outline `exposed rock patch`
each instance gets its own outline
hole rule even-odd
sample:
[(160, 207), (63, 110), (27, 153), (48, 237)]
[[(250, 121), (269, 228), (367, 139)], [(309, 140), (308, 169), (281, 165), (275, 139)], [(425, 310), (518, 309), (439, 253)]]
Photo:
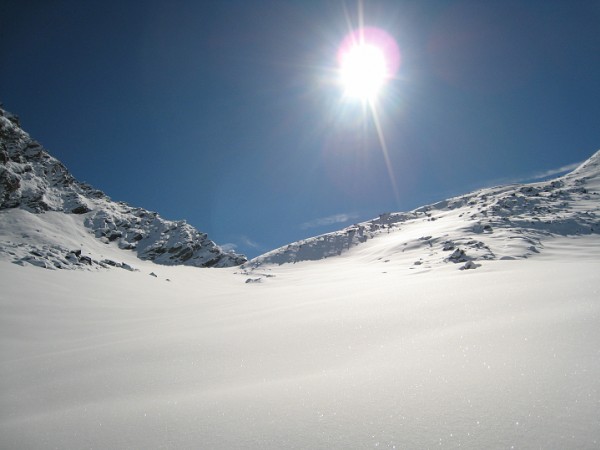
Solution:
[[(205, 235), (184, 221), (171, 221), (161, 218), (157, 213), (111, 201), (103, 192), (76, 180), (60, 162), (45, 151), (43, 147), (20, 128), (19, 121), (14, 115), (0, 109), (0, 210), (18, 208), (37, 214), (54, 211), (83, 216), (85, 225), (101, 242), (116, 243), (120, 249), (134, 251), (139, 258), (169, 265), (187, 265), (201, 267), (222, 267), (237, 266), (247, 261), (243, 255), (224, 251)], [(38, 266), (56, 266), (53, 261), (37, 262), (40, 257), (33, 255), (27, 260)], [(79, 264), (94, 265), (94, 261), (85, 259)], [(107, 267), (111, 264), (97, 263)]]

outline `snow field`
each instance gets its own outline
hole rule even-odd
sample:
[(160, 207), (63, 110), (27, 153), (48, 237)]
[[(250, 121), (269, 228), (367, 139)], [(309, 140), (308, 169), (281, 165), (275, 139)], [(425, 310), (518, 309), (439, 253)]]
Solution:
[(411, 253), (376, 254), (391, 247), (385, 235), (334, 259), (257, 268), (259, 283), (246, 284), (247, 275), (239, 268), (212, 270), (162, 266), (138, 260), (139, 273), (113, 269), (94, 272), (44, 270), (0, 262), (0, 352), (0, 448), (430, 448), (434, 446), (480, 448), (596, 448), (600, 439), (600, 279), (600, 247), (595, 236), (557, 239), (547, 243), (540, 257), (511, 261), (488, 261), (475, 271), (459, 271), (453, 263), (430, 270), (410, 269)]

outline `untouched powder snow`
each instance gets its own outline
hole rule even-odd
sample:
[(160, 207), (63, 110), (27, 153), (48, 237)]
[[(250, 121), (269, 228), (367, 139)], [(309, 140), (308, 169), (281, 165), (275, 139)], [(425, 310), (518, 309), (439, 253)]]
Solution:
[(374, 240), (339, 257), (312, 262), (263, 267), (258, 283), (246, 283), (248, 276), (239, 269), (204, 270), (185, 267), (168, 267), (141, 260), (138, 273), (121, 270), (83, 271), (52, 271), (0, 262), (0, 356), (0, 448), (434, 448), (599, 448), (600, 438), (600, 243), (596, 236), (556, 238), (546, 242), (544, 252), (529, 259), (488, 262), (477, 270), (459, 271), (448, 263), (429, 271), (406, 268), (412, 256), (401, 253), (387, 263), (374, 257), (386, 247)]

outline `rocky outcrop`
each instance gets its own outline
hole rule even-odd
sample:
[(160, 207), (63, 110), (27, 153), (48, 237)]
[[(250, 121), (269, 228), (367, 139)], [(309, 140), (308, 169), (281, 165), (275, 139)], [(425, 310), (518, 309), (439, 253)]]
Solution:
[[(84, 224), (95, 237), (107, 243), (114, 242), (122, 249), (136, 252), (139, 258), (153, 261), (160, 264), (175, 265), (180, 264), (199, 267), (223, 267), (236, 266), (245, 262), (246, 258), (242, 255), (224, 251), (205, 235), (184, 221), (170, 221), (162, 218), (157, 213), (134, 207), (122, 202), (114, 202), (101, 191), (75, 179), (61, 162), (54, 158), (37, 142), (21, 129), (18, 118), (0, 108), (0, 210), (18, 208), (37, 214), (54, 211), (81, 216)], [(39, 256), (31, 254), (31, 260), (40, 261), (36, 265), (62, 265), (61, 261), (69, 262), (69, 257), (54, 257), (57, 262), (41, 261)]]
[(518, 184), (482, 189), (475, 192), (422, 207), (406, 213), (385, 213), (372, 220), (354, 225), (338, 231), (296, 242), (274, 250), (251, 260), (244, 268), (252, 269), (267, 264), (280, 264), (321, 259), (339, 255), (374, 238), (406, 229), (430, 229), (427, 224), (437, 221), (446, 221), (446, 227), (436, 226), (430, 228), (436, 230), (445, 229), (446, 233), (436, 236), (428, 235), (402, 242), (401, 252), (420, 248), (422, 255), (415, 265), (428, 267), (437, 262), (462, 264), (461, 269), (472, 269), (480, 266), (473, 261), (524, 258), (540, 252), (542, 240), (554, 236), (568, 236), (600, 234), (600, 150), (574, 171), (556, 179), (528, 184)]

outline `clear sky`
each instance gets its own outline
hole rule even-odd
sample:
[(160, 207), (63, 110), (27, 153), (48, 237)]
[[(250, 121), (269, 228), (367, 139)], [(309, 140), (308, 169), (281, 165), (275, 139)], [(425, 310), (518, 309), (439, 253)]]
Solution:
[(228, 244), (251, 257), (290, 242), (340, 228), (387, 211), (403, 211), (483, 186), (523, 180), (584, 160), (600, 147), (600, 0), (488, 1), (367, 0), (363, 5), (364, 25), (383, 30), (395, 39), (400, 52), (400, 67), (376, 100), (379, 134), (370, 109), (345, 98), (336, 78), (338, 48), (347, 34), (360, 24), (357, 1), (55, 1), (3, 0), (0, 4), (0, 99), (6, 109), (20, 116), (24, 128), (83, 181), (87, 181), (116, 200), (157, 211), (167, 219), (185, 219), (220, 244)]

